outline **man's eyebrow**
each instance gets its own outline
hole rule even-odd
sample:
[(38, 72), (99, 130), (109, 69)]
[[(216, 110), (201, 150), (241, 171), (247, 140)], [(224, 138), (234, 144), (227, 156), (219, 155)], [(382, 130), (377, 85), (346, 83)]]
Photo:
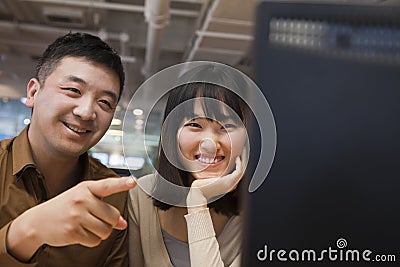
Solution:
[[(83, 85), (87, 85), (87, 82), (81, 78), (78, 77), (73, 75), (70, 75), (66, 77), (66, 80), (69, 81), (75, 82)], [(118, 97), (113, 91), (109, 90), (102, 90), (101, 92), (109, 96), (116, 102), (118, 98)]]
[(115, 103), (117, 101), (118, 97), (113, 91), (107, 90), (102, 90), (102, 94), (103, 93), (111, 97)]
[(87, 84), (86, 81), (81, 78), (78, 77), (73, 75), (70, 75), (65, 78), (67, 79), (65, 80), (74, 82), (79, 83), (85, 85)]

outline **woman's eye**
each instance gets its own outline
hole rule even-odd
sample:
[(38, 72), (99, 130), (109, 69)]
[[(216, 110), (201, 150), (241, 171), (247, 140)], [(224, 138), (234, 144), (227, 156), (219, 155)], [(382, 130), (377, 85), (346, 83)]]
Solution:
[(197, 128), (201, 128), (201, 125), (197, 123), (192, 122), (190, 123), (185, 124), (185, 126), (193, 127)]
[(76, 93), (80, 95), (81, 95), (81, 93), (78, 89), (74, 88), (66, 87), (61, 89), (64, 90), (70, 91), (74, 93)]
[(237, 127), (235, 124), (226, 124), (222, 125), (221, 129), (233, 129)]

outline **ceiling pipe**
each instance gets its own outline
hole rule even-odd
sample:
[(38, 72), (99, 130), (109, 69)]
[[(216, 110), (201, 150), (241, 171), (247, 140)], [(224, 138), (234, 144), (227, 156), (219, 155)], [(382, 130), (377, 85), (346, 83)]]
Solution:
[(202, 31), (196, 31), (196, 35), (202, 37), (208, 37), (224, 39), (236, 40), (251, 41), (253, 40), (253, 36), (244, 34), (237, 34), (220, 32)]
[(160, 52), (164, 29), (169, 23), (170, 19), (170, 0), (146, 0), (145, 3), (145, 13), (144, 13), (147, 24), (148, 22), (147, 35), (147, 41), (146, 48), (145, 61), (142, 69), (142, 73), (146, 78), (150, 76), (155, 73), (158, 69), (158, 64)]
[[(57, 35), (63, 35), (69, 32), (79, 32), (79, 29), (66, 29), (55, 27), (39, 25), (34, 25), (26, 23), (13, 23), (2, 21), (0, 21), (0, 29), (14, 30), (15, 32), (22, 31), (30, 32), (34, 33), (38, 32), (41, 33), (47, 33)], [(119, 41), (122, 45), (126, 46), (129, 40), (129, 35), (125, 33), (121, 33), (107, 32), (103, 30), (98, 31), (84, 31), (87, 33), (98, 36), (102, 39), (106, 41), (107, 40), (115, 40)], [(124, 49), (124, 53), (120, 53), (121, 59), (123, 62), (130, 63), (135, 63), (137, 58), (124, 54), (127, 49)], [(19, 42), (23, 45), (29, 46), (33, 46), (32, 42)], [(1, 41), (4, 39), (0, 39), (0, 43)], [(44, 45), (47, 46), (48, 44)]]
[(203, 4), (204, 2), (204, 0), (170, 0), (173, 2), (181, 2), (186, 3), (199, 4)]
[[(145, 12), (146, 7), (140, 5), (136, 5), (117, 3), (108, 2), (88, 1), (64, 0), (18, 0), (25, 2), (32, 2), (41, 3), (54, 4), (72, 6), (90, 8), (112, 10), (118, 11), (133, 12)], [(198, 16), (198, 12), (189, 10), (179, 9), (171, 9), (170, 12), (171, 15), (178, 16), (195, 18)], [(165, 0), (169, 5), (170, 0)]]
[[(205, 17), (201, 26), (199, 27), (200, 29), (198, 32), (206, 32), (207, 27), (208, 28), (211, 21), (214, 13), (219, 4), (219, 0), (216, 0), (211, 2), (207, 2), (208, 5), (209, 3), (208, 10), (204, 11)], [(197, 33), (197, 37), (194, 42), (190, 50), (187, 54), (187, 57), (185, 54), (186, 61), (192, 61), (194, 58), (195, 54), (199, 48), (200, 44), (201, 43), (203, 39), (203, 35), (200, 35)]]

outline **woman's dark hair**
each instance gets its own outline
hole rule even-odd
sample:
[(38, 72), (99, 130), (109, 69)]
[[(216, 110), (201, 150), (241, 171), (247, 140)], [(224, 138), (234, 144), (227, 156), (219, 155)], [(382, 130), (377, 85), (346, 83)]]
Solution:
[[(226, 110), (222, 104), (215, 108), (215, 102), (206, 101), (209, 99), (214, 99), (222, 102), (231, 108), (231, 113), (237, 114), (230, 117), (240, 119), (242, 124), (246, 125), (246, 116), (248, 108), (244, 101), (234, 92), (222, 86), (205, 82), (194, 82), (181, 85), (172, 89), (169, 93), (164, 115), (161, 139), (168, 140), (165, 142), (160, 142), (159, 151), (159, 156), (157, 162), (157, 168), (158, 174), (173, 184), (189, 188), (194, 179), (190, 172), (181, 169), (173, 165), (170, 157), (176, 157), (172, 160), (176, 162), (178, 156), (177, 153), (168, 153), (168, 157), (166, 156), (165, 149), (170, 149), (175, 152), (178, 147), (177, 135), (179, 124), (196, 117), (194, 113), (194, 101), (190, 101), (191, 104), (183, 106), (179, 111), (172, 114), (173, 118), (177, 123), (164, 123), (173, 110), (186, 101), (193, 99), (199, 100), (206, 118), (221, 121), (226, 117)], [(239, 213), (239, 195), (240, 182), (236, 189), (228, 193), (221, 198), (208, 204), (208, 208), (214, 208), (216, 212), (231, 216)], [(173, 206), (157, 199), (153, 198), (153, 204), (162, 210), (167, 210)], [(167, 145), (167, 147), (163, 147), (162, 143)], [(167, 194), (169, 192), (161, 192)], [(182, 198), (187, 197), (182, 195)]]
[(69, 56), (74, 57), (83, 57), (92, 62), (106, 67), (114, 72), (118, 76), (120, 84), (120, 90), (119, 97), (121, 96), (124, 86), (125, 76), (121, 59), (116, 51), (98, 37), (90, 34), (77, 32), (78, 33), (69, 33), (56, 39), (53, 43), (48, 46), (39, 60), (36, 69), (36, 77), (40, 83), (44, 83), (47, 78), (54, 70), (62, 59)]

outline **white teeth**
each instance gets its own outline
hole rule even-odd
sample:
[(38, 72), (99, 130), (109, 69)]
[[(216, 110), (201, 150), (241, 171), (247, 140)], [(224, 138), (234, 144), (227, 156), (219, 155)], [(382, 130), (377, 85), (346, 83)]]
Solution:
[(88, 131), (86, 130), (79, 129), (68, 124), (66, 124), (67, 127), (75, 132), (80, 133), (85, 133)]
[(214, 164), (221, 160), (219, 160), (216, 158), (215, 158), (199, 157), (198, 160), (203, 163), (210, 164)]

